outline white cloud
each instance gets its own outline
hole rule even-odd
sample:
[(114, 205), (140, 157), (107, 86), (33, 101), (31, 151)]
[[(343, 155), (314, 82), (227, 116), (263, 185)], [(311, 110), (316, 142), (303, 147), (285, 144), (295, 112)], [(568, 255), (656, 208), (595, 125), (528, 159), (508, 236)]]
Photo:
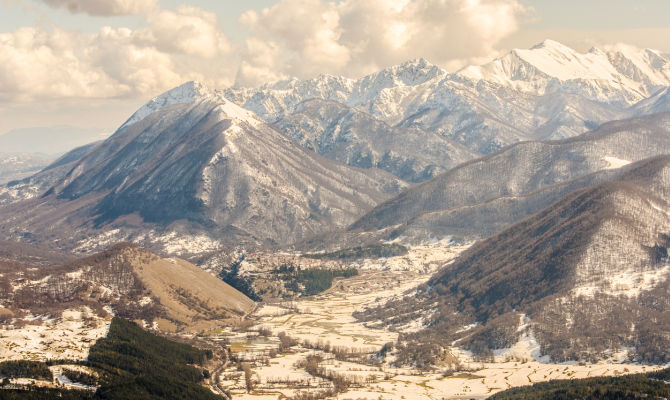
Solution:
[(221, 31), (217, 29), (218, 19), (216, 14), (194, 7), (181, 5), (174, 11), (162, 10), (149, 14), (148, 21), (151, 27), (150, 31), (157, 47), (165, 52), (195, 55), (206, 58), (212, 58), (221, 53), (230, 51), (231, 46)]
[(46, 32), (33, 27), (22, 28), (12, 33), (0, 34), (0, 100), (23, 100), (31, 97), (35, 94), (46, 97), (59, 96), (69, 97), (76, 93), (87, 93), (89, 89), (89, 84), (98, 79), (95, 73), (82, 68), (81, 61), (73, 50), (78, 44), (78, 37), (61, 30)]
[(157, 0), (41, 0), (46, 4), (55, 8), (64, 8), (73, 13), (85, 13), (94, 16), (104, 16), (131, 15), (144, 13), (149, 11), (155, 7)]
[[(495, 44), (518, 29), (519, 19), (526, 9), (516, 0), (345, 0), (335, 3), (322, 0), (282, 0), (276, 4), (259, 12), (248, 11), (240, 17), (240, 22), (250, 28), (253, 40), (248, 40), (246, 56), (237, 78), (238, 83), (244, 85), (259, 84), (245, 70), (256, 70), (255, 76), (278, 75), (312, 76), (320, 72), (357, 76), (416, 57), (424, 57), (443, 66), (466, 63), (469, 59), (492, 55)], [(264, 59), (264, 64), (280, 69), (263, 73), (264, 66), (254, 62), (254, 49), (248, 46), (260, 40), (270, 43), (280, 49), (277, 62), (271, 63)]]
[(256, 38), (249, 38), (246, 42), (246, 53), (237, 73), (237, 79), (244, 82), (269, 82), (287, 78), (286, 74), (283, 74), (281, 66), (282, 60), (282, 50), (279, 45), (273, 42), (260, 40)]
[(168, 87), (174, 86), (181, 81), (180, 76), (177, 72), (171, 56), (158, 50), (152, 46), (142, 46), (136, 39), (136, 32), (126, 28), (114, 29), (105, 27), (97, 34), (85, 48), (84, 53), (88, 68), (101, 72), (101, 76), (114, 83), (114, 88), (110, 90), (103, 84), (99, 85), (100, 92), (99, 96), (103, 96), (107, 93), (113, 93), (117, 96), (156, 93)]
[(148, 27), (141, 29), (103, 27), (96, 33), (71, 32), (56, 28), (25, 27), (9, 33), (0, 33), (0, 101), (24, 102), (63, 98), (100, 98), (152, 96), (188, 80), (197, 79), (217, 86), (230, 85), (237, 66), (229, 61), (232, 48), (224, 35), (217, 27), (218, 21), (215, 15), (194, 7), (180, 7), (173, 11), (154, 11), (147, 16)]

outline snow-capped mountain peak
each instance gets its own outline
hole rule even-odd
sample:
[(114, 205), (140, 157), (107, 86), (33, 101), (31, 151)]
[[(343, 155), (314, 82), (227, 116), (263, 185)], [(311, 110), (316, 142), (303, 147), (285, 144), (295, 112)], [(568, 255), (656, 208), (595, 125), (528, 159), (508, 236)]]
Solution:
[(176, 104), (186, 104), (205, 99), (214, 96), (215, 92), (202, 83), (197, 81), (189, 81), (166, 92), (152, 99), (139, 109), (124, 123), (120, 129), (126, 128), (132, 125), (164, 107)]
[(556, 51), (569, 52), (574, 52), (573, 49), (557, 41), (550, 39), (545, 39), (545, 40), (531, 47), (531, 49), (548, 49)]
[(214, 99), (218, 104), (215, 110), (219, 115), (221, 119), (230, 119), (237, 123), (241, 122), (250, 124), (250, 125), (255, 127), (266, 122), (252, 112), (239, 106), (217, 94), (217, 95)]
[(617, 80), (619, 74), (615, 68), (610, 64), (605, 56), (596, 52), (580, 53), (573, 49), (553, 40), (546, 40), (530, 49), (514, 49), (502, 57), (484, 65), (467, 67), (458, 72), (458, 75), (478, 80), (482, 79), (502, 83), (508, 83), (512, 81), (527, 81), (540, 78), (567, 81), (575, 79)]
[(553, 40), (547, 40), (529, 49), (515, 49), (503, 56), (484, 65), (466, 67), (456, 73), (456, 77), (471, 81), (486, 81), (536, 95), (542, 95), (556, 91), (581, 95), (590, 100), (606, 104), (630, 105), (643, 99), (655, 92), (662, 86), (670, 86), (670, 57), (657, 51), (620, 45), (603, 49), (593, 48), (586, 53), (582, 53)]
[(417, 58), (405, 62), (385, 69), (376, 74), (373, 74), (361, 80), (364, 81), (367, 79), (378, 81), (380, 77), (384, 77), (392, 82), (393, 86), (412, 86), (419, 85), (433, 79), (446, 76), (447, 72), (441, 68), (429, 62), (423, 58)]
[(140, 121), (152, 114), (168, 106), (179, 104), (184, 104), (199, 103), (205, 101), (211, 101), (217, 104), (214, 110), (218, 115), (220, 119), (230, 119), (236, 122), (244, 122), (255, 126), (265, 122), (252, 112), (241, 107), (229, 100), (225, 98), (222, 91), (211, 89), (201, 82), (195, 81), (190, 81), (169, 90), (158, 96), (152, 99), (134, 113), (120, 129), (127, 128)]

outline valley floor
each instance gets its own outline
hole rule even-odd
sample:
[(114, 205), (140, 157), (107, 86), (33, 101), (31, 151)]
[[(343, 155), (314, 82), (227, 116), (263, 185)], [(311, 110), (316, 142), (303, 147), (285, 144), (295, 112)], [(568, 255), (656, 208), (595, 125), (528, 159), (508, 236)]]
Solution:
[[(351, 316), (353, 312), (412, 290), (427, 279), (437, 267), (460, 253), (464, 248), (439, 245), (416, 247), (407, 255), (376, 262), (368, 261), (358, 267), (364, 269), (360, 275), (336, 282), (330, 290), (320, 295), (291, 302), (264, 305), (252, 315), (257, 325), (249, 330), (260, 330), (264, 336), (253, 333), (225, 331), (211, 332), (211, 339), (220, 335), (232, 343), (231, 347), (234, 357), (251, 366), (252, 391), (247, 391), (244, 373), (232, 363), (213, 377), (223, 387), (231, 388), (235, 399), (255, 399), (308, 398), (307, 393), (314, 394), (335, 388), (338, 378), (349, 383), (337, 395), (337, 399), (436, 399), (485, 398), (504, 389), (548, 380), (608, 376), (657, 370), (654, 366), (603, 363), (591, 365), (541, 363), (532, 357), (533, 347), (522, 341), (514, 349), (512, 362), (509, 355), (497, 357), (495, 363), (474, 362), (465, 352), (451, 349), (468, 371), (446, 376), (439, 371), (431, 373), (408, 368), (391, 367), (392, 355), (377, 363), (369, 361), (384, 345), (397, 339), (398, 333), (366, 327)], [(283, 332), (299, 344), (282, 353), (276, 351), (280, 342), (278, 335)], [(308, 359), (317, 360), (318, 368), (308, 373)], [(407, 330), (420, 329), (420, 320), (414, 326), (406, 326)]]

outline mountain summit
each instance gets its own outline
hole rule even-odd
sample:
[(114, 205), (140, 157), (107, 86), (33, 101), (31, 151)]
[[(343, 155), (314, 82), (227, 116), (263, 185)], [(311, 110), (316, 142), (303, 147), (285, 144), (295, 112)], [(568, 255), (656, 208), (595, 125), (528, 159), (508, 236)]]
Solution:
[(179, 104), (187, 104), (213, 97), (215, 93), (199, 81), (190, 81), (172, 89), (152, 99), (134, 113), (119, 129), (122, 129), (130, 126), (162, 108), (172, 105)]
[(646, 49), (638, 49), (628, 46), (613, 47), (605, 50), (594, 48), (584, 54), (552, 40), (547, 40), (527, 50), (515, 49), (504, 56), (484, 65), (467, 67), (457, 72), (457, 76), (477, 81), (484, 80), (526, 92), (540, 95), (560, 91), (571, 92), (599, 102), (623, 105), (629, 105), (642, 100), (654, 93), (662, 87), (670, 85), (670, 57), (654, 50)]

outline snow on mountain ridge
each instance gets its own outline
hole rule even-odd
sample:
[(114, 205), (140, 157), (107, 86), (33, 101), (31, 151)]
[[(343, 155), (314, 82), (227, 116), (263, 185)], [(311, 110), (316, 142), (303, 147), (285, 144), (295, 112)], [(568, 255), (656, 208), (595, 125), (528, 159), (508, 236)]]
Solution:
[(152, 99), (139, 109), (122, 125), (120, 129), (126, 128), (140, 121), (149, 115), (167, 106), (177, 104), (187, 104), (193, 102), (197, 99), (203, 99), (211, 96), (215, 93), (198, 81), (189, 81), (166, 92)]
[(221, 119), (229, 118), (238, 121), (244, 121), (256, 126), (263, 121), (251, 112), (235, 104), (224, 97), (222, 91), (210, 89), (202, 83), (197, 81), (190, 81), (167, 91), (149, 101), (132, 115), (127, 122), (123, 124), (119, 130), (129, 127), (157, 111), (167, 106), (179, 104), (188, 104), (207, 100), (211, 100), (220, 103), (216, 110), (222, 114)]
[(571, 48), (552, 40), (547, 40), (529, 49), (515, 49), (500, 58), (479, 66), (469, 66), (458, 71), (454, 77), (476, 81), (488, 81), (524, 92), (541, 95), (558, 91), (579, 94), (598, 102), (628, 106), (642, 100), (662, 86), (670, 86), (670, 59), (655, 50), (638, 48), (626, 45), (609, 46), (604, 49), (594, 48), (585, 53), (581, 53)]
[(266, 84), (258, 88), (229, 88), (223, 91), (223, 96), (254, 113), (273, 125), (297, 112), (300, 103), (313, 99), (334, 101), (370, 114), (392, 126), (421, 129), (434, 132), (482, 154), (490, 154), (510, 144), (526, 140), (545, 140), (572, 137), (593, 129), (604, 122), (629, 117), (628, 108), (670, 85), (670, 57), (657, 51), (621, 45), (581, 53), (552, 40), (547, 40), (530, 49), (513, 50), (502, 57), (481, 66), (471, 66), (451, 74), (423, 59), (411, 60), (358, 79), (322, 75), (308, 80), (293, 79)]
[[(513, 49), (505, 55), (480, 66), (468, 66), (452, 74), (422, 58), (411, 60), (356, 79), (323, 74), (311, 79), (302, 80), (295, 78), (265, 84), (257, 88), (228, 88), (224, 95), (236, 103), (257, 113), (271, 122), (283, 111), (290, 112), (299, 102), (313, 98), (338, 101), (348, 106), (370, 109), (372, 102), (380, 109), (379, 104), (402, 98), (403, 87), (415, 87), (431, 82), (435, 87), (441, 80), (445, 84), (467, 81), (486, 81), (538, 96), (557, 91), (584, 95), (589, 99), (609, 104), (614, 103), (628, 106), (647, 97), (662, 86), (670, 86), (670, 57), (654, 50), (624, 45), (611, 46), (582, 53), (553, 40), (547, 40), (529, 49)], [(389, 90), (395, 93), (389, 96)]]
[(670, 111), (670, 87), (666, 87), (648, 98), (635, 105), (632, 109), (632, 115), (639, 116), (637, 115), (642, 115), (658, 113)]
[[(398, 86), (414, 86), (419, 85), (436, 78), (442, 78), (447, 75), (446, 71), (436, 65), (432, 64), (423, 58), (411, 59), (399, 65), (388, 67), (378, 72), (364, 77), (358, 80), (361, 86), (366, 86), (366, 82), (373, 82), (387, 87)], [(393, 86), (386, 86), (389, 82)]]
[(282, 114), (293, 111), (296, 106), (303, 101), (315, 98), (340, 102), (350, 107), (362, 107), (374, 115), (385, 117), (395, 117), (391, 103), (397, 103), (393, 99), (403, 98), (405, 92), (429, 82), (438, 82), (448, 75), (446, 71), (420, 57), (357, 79), (322, 74), (314, 78), (303, 80), (295, 78), (267, 83), (257, 88), (229, 88), (224, 91), (224, 96), (239, 105), (256, 113), (271, 123), (276, 121)]
[(670, 81), (670, 55), (660, 53), (659, 51), (651, 49), (640, 49), (633, 46), (622, 44), (618, 44), (614, 46), (609, 46), (605, 48), (609, 60), (620, 72), (636, 81), (641, 82), (648, 86), (655, 87), (668, 86)]

